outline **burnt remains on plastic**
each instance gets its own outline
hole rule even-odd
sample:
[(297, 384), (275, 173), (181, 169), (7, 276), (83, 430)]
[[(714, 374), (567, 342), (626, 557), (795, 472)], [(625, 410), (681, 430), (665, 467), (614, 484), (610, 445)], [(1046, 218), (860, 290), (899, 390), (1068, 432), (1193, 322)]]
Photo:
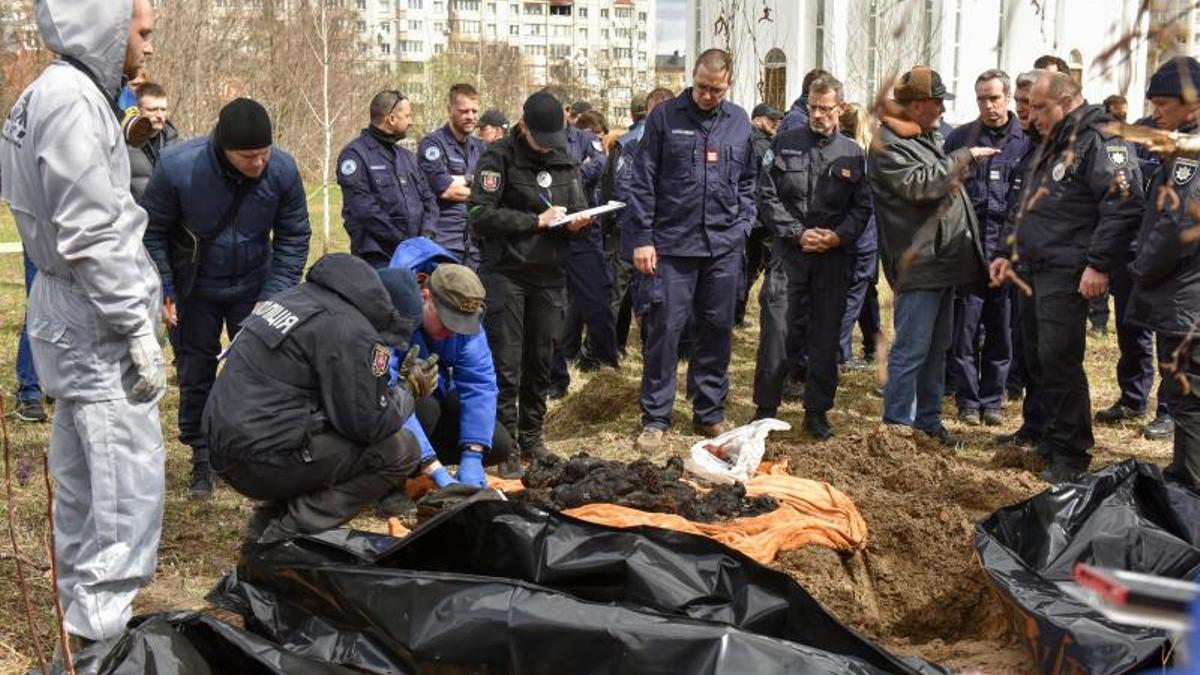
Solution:
[(528, 469), (523, 480), (526, 490), (513, 498), (529, 504), (549, 509), (564, 510), (594, 503), (609, 503), (650, 512), (677, 514), (689, 520), (703, 522), (759, 515), (777, 509), (778, 503), (771, 497), (747, 497), (745, 487), (740, 483), (718, 487), (704, 494), (681, 479), (684, 471), (682, 459), (673, 457), (660, 467), (642, 458), (629, 463), (605, 460), (581, 452), (567, 460), (554, 456), (535, 461)]

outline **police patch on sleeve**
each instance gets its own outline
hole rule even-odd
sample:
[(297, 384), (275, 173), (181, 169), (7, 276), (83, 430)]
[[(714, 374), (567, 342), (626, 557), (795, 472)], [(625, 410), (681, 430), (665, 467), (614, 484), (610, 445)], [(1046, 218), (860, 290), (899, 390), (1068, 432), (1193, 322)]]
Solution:
[(1116, 167), (1122, 167), (1126, 164), (1128, 157), (1128, 149), (1122, 145), (1106, 145), (1106, 152), (1111, 163)]
[(603, 153), (603, 145), (600, 139), (597, 138), (592, 140), (592, 145), (595, 151), (599, 153)]
[(343, 175), (348, 177), (353, 175), (357, 170), (358, 166), (357, 163), (354, 159), (345, 159), (340, 166), (340, 171)]
[(431, 145), (425, 150), (424, 155), (425, 159), (429, 161), (436, 161), (441, 158), (442, 154), (440, 148), (435, 145)]
[(388, 372), (388, 365), (391, 352), (387, 347), (381, 344), (377, 344), (372, 347), (371, 364), (372, 374), (376, 377), (380, 377), (384, 375)]
[(1172, 174), (1174, 182), (1178, 185), (1184, 185), (1190, 182), (1196, 175), (1198, 166), (1200, 166), (1196, 160), (1176, 159), (1173, 166)]
[(775, 157), (773, 149), (768, 148), (766, 152), (764, 153), (762, 161), (762, 166), (769, 166), (773, 161)]
[(486, 192), (495, 192), (500, 188), (501, 182), (501, 174), (496, 171), (482, 170), (479, 175), (482, 189)]
[(1066, 168), (1065, 163), (1060, 161), (1053, 167), (1052, 172), (1052, 176), (1055, 181), (1061, 181), (1064, 177), (1066, 172)]

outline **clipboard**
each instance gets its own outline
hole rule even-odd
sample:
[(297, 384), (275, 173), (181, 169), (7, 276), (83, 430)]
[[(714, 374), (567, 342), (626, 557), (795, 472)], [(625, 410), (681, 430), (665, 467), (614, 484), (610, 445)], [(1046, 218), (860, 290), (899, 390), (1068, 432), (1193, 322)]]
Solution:
[(560, 227), (579, 217), (595, 217), (603, 214), (620, 210), (626, 207), (625, 203), (617, 201), (609, 201), (607, 204), (564, 215), (551, 223), (548, 227)]

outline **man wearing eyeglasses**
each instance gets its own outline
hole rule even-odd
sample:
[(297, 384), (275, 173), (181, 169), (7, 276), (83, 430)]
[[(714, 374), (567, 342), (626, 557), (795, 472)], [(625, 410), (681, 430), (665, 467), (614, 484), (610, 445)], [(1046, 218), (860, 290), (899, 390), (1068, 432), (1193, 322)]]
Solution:
[(178, 131), (168, 119), (168, 102), (165, 90), (158, 84), (151, 82), (145, 82), (137, 89), (138, 115), (149, 120), (152, 132), (148, 140), (139, 147), (129, 147), (131, 171), (131, 193), (139, 203), (161, 154), (179, 139)]
[[(855, 243), (871, 214), (870, 188), (865, 175), (865, 157), (861, 148), (852, 140), (838, 133), (838, 119), (843, 96), (842, 84), (830, 75), (813, 79), (807, 94), (809, 124), (777, 136), (761, 160), (759, 220), (771, 231), (775, 243), (771, 254), (778, 257), (786, 278), (786, 288), (772, 288), (772, 293), (786, 293), (787, 320), (762, 323), (774, 329), (762, 335), (756, 367), (754, 395), (758, 418), (775, 417), (782, 398), (783, 383), (788, 373), (787, 333), (799, 326), (806, 331), (805, 347), (808, 376), (804, 396), (804, 430), (821, 441), (833, 435), (827, 415), (833, 404), (838, 382), (838, 358), (842, 316), (845, 311), (849, 257), (855, 255)], [(803, 321), (796, 320), (801, 311), (806, 315)]]
[(693, 399), (693, 427), (697, 434), (713, 437), (723, 433), (735, 307), (746, 237), (755, 215), (755, 179), (750, 119), (744, 109), (724, 100), (732, 82), (733, 64), (731, 54), (715, 48), (698, 56), (693, 72), (693, 85), (676, 98), (661, 104), (649, 115), (632, 172), (628, 214), (622, 235), (623, 250), (631, 253), (634, 266), (641, 275), (637, 285), (642, 305), (648, 308), (643, 325), (646, 334), (641, 400), (643, 428), (636, 446), (647, 454), (661, 450), (671, 421), (675, 395), (679, 339), (690, 319), (694, 319), (696, 340), (688, 371), (688, 390)]
[(377, 269), (386, 269), (397, 246), (406, 239), (433, 233), (437, 226), (439, 205), (413, 153), (399, 145), (412, 125), (412, 104), (399, 90), (386, 90), (376, 93), (370, 104), (370, 124), (338, 154), (337, 179), (343, 195), (342, 220), (351, 240), (351, 252)]

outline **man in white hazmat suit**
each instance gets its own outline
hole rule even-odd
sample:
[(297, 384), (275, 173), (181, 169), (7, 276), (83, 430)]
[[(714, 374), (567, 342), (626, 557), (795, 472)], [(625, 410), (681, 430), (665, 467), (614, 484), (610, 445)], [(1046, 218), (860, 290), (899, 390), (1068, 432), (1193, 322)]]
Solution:
[(48, 462), (58, 484), (53, 521), (59, 574), (58, 590), (65, 612), (66, 627), (78, 647), (119, 635), (130, 616), (133, 596), (154, 574), (161, 527), (164, 493), (164, 451), (158, 404), (166, 385), (165, 362), (156, 336), (161, 309), (159, 272), (141, 243), (148, 219), (129, 192), (130, 166), (115, 101), (123, 79), (134, 75), (152, 50), (148, 40), (155, 19), (148, 0), (35, 0), (36, 19), (47, 48), (59, 55), (20, 96), (0, 132), (0, 196), (11, 208), (26, 251), (39, 271), (28, 302), (27, 324), (35, 364), (47, 394), (57, 399)]

